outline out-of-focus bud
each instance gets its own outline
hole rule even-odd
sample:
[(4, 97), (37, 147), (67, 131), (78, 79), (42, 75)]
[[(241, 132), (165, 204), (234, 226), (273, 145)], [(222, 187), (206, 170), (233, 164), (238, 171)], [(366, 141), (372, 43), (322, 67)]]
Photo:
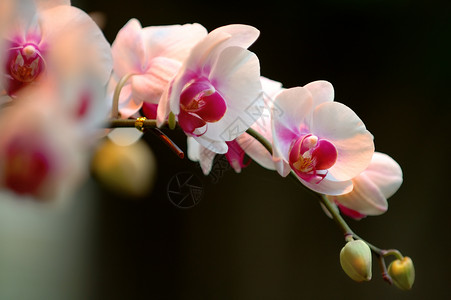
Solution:
[(368, 245), (364, 241), (360, 240), (355, 240), (347, 243), (342, 249), (340, 253), (340, 261), (342, 268), (349, 277), (354, 280), (358, 282), (365, 281), (369, 281), (372, 276), (372, 270), (371, 251)]
[(100, 146), (93, 158), (92, 165), (92, 170), (98, 180), (107, 188), (124, 196), (141, 197), (149, 193), (154, 184), (156, 172), (156, 160), (150, 148), (144, 141), (140, 140), (128, 146), (120, 146), (107, 139)]
[(402, 260), (398, 259), (394, 261), (390, 264), (388, 269), (388, 273), (392, 279), (395, 285), (402, 290), (410, 290), (413, 285), (415, 277), (415, 273), (414, 266), (412, 260), (408, 257), (404, 257)]

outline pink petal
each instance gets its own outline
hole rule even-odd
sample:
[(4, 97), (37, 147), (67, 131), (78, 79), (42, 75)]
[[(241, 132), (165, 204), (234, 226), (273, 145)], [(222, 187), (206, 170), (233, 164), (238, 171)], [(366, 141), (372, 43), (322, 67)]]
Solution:
[(250, 162), (250, 159), (248, 162), (244, 163), (245, 152), (237, 142), (236, 140), (234, 140), (226, 143), (228, 146), (228, 150), (226, 154), (225, 155), (230, 165), (235, 171), (235, 172), (240, 173), (242, 169), (243, 168), (248, 166)]
[(158, 104), (143, 102), (143, 107), (142, 105), (143, 112), (146, 118), (151, 119), (155, 119), (157, 118), (157, 114)]
[(368, 165), (374, 152), (373, 136), (366, 129), (363, 123), (355, 113), (349, 107), (337, 102), (327, 102), (316, 107), (313, 113), (313, 123), (310, 130), (319, 138), (327, 140), (333, 144), (337, 150), (338, 154), (337, 161), (329, 170), (330, 174), (339, 181), (348, 180), (356, 176), (364, 170)]
[(143, 75), (132, 76), (131, 80), (133, 97), (137, 100), (149, 102), (156, 104), (159, 103), (161, 96), (171, 80), (177, 72), (181, 64), (177, 61), (163, 57), (158, 57), (151, 60), (148, 68)]
[(121, 118), (125, 119), (128, 118), (134, 114), (139, 111), (139, 110), (142, 106), (143, 102), (134, 98), (133, 97), (131, 84), (127, 84), (122, 88), (121, 93), (119, 99), (119, 109), (121, 116)]
[(186, 133), (191, 134), (195, 134), (195, 130), (198, 128), (202, 128), (202, 127), (206, 126), (206, 122), (197, 116), (186, 112), (182, 110), (179, 114), (178, 117), (178, 122), (181, 127)]
[(137, 73), (135, 74), (142, 74), (145, 70), (147, 62), (147, 56), (142, 29), (140, 22), (135, 19), (130, 19), (118, 33), (112, 45), (112, 53), (114, 61), (114, 71), (120, 79), (127, 74)]
[(312, 156), (314, 156), (316, 160), (316, 169), (319, 170), (326, 170), (330, 168), (335, 164), (337, 157), (337, 151), (334, 145), (328, 141), (326, 140), (319, 140), (317, 147), (313, 152)]
[(356, 220), (359, 220), (365, 217), (367, 216), (364, 214), (362, 214), (357, 211), (351, 209), (345, 206), (340, 204), (341, 203), (337, 203), (338, 206), (341, 212), (346, 215)]

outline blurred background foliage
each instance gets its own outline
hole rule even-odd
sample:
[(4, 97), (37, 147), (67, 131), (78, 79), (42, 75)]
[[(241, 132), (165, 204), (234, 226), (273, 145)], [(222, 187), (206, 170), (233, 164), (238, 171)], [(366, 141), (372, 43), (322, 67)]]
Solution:
[[(151, 147), (157, 161), (157, 178), (153, 191), (140, 199), (121, 196), (90, 180), (66, 207), (51, 213), (43, 207), (21, 207), (12, 201), (0, 201), (0, 299), (331, 299), (445, 299), (449, 292), (451, 260), (449, 254), (450, 202), (446, 186), (449, 180), (450, 152), (449, 134), (450, 100), (451, 2), (421, 1), (355, 1), (282, 1), (254, 4), (246, 2), (146, 1), (93, 1), (73, 0), (73, 4), (89, 12), (100, 12), (105, 18), (104, 33), (112, 43), (118, 31), (130, 18), (138, 18), (143, 26), (200, 23), (210, 31), (222, 25), (241, 23), (253, 25), (261, 31), (260, 39), (250, 48), (260, 58), (262, 75), (281, 82), (287, 87), (301, 86), (318, 79), (328, 80), (335, 86), (336, 100), (350, 106), (362, 119), (375, 137), (376, 150), (389, 154), (402, 166), (405, 184), (389, 201), (389, 210), (383, 216), (348, 222), (360, 236), (383, 248), (396, 248), (413, 259), (417, 276), (412, 291), (403, 292), (383, 282), (376, 262), (373, 263), (373, 280), (369, 283), (355, 283), (340, 269), (339, 252), (344, 244), (341, 233), (332, 221), (325, 216), (315, 198), (290, 179), (285, 179), (253, 163), (239, 175), (226, 168), (206, 177), (195, 163), (179, 159), (154, 136), (148, 134), (143, 138)], [(168, 200), (167, 189), (169, 181), (179, 172), (192, 172), (202, 180), (204, 191), (202, 201), (191, 209), (178, 209)], [(185, 150), (185, 139), (180, 131), (166, 133)]]

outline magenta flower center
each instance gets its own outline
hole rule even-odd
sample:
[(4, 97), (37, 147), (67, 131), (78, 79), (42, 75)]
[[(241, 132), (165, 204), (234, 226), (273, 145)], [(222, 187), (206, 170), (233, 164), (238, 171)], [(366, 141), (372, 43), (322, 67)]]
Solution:
[(5, 184), (8, 188), (19, 194), (25, 194), (38, 195), (41, 189), (42, 185), (47, 179), (50, 172), (50, 162), (45, 151), (37, 145), (31, 145), (26, 141), (22, 139), (16, 139), (9, 144), (6, 151), (6, 163), (4, 172)]
[(327, 174), (327, 170), (335, 164), (338, 154), (334, 145), (329, 141), (325, 139), (321, 139), (311, 134), (305, 135), (298, 138), (291, 148), (289, 156), (289, 162), (291, 167), (298, 176), (309, 182), (318, 183), (322, 181)]
[(183, 90), (180, 97), (180, 112), (178, 116), (178, 121), (180, 126), (186, 133), (197, 136), (203, 135), (207, 129), (207, 123), (213, 123), (221, 120), (227, 110), (227, 106), (225, 100), (219, 92), (215, 88), (207, 78), (197, 78), (188, 83)]
[(39, 50), (37, 46), (32, 44), (25, 44), (22, 48), (16, 49), (11, 49), (10, 52), (9, 66), (10, 74), (13, 78), (21, 82), (25, 83), (29, 83), (36, 79), (43, 69), (44, 65), (43, 59)]
[(7, 92), (11, 97), (14, 93), (25, 85), (35, 81), (40, 74), (45, 70), (45, 62), (41, 51), (38, 46), (33, 43), (26, 43), (20, 46), (15, 42), (9, 50), (8, 58), (6, 62), (6, 73), (9, 74), (9, 83), (7, 88)]

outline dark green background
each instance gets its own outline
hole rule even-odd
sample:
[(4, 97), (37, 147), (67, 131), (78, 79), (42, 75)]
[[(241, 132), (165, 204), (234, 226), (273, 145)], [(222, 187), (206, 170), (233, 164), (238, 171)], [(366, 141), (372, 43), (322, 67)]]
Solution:
[[(145, 26), (199, 22), (210, 31), (225, 24), (240, 23), (253, 25), (262, 31), (259, 40), (250, 48), (260, 58), (262, 75), (281, 82), (287, 87), (301, 86), (321, 78), (334, 84), (337, 100), (351, 107), (362, 119), (375, 137), (376, 150), (387, 153), (400, 163), (404, 173), (404, 185), (389, 201), (389, 211), (382, 216), (349, 222), (356, 232), (380, 247), (397, 248), (414, 260), (417, 276), (413, 291), (403, 292), (382, 282), (377, 264), (373, 264), (373, 280), (368, 283), (355, 283), (344, 274), (339, 265), (339, 252), (343, 244), (341, 233), (332, 221), (326, 217), (315, 199), (297, 184), (253, 163), (239, 175), (229, 170), (214, 184), (211, 177), (202, 177), (206, 192), (199, 205), (189, 210), (176, 209), (168, 200), (165, 189), (171, 177), (181, 171), (190, 171), (202, 176), (199, 168), (188, 160), (179, 160), (156, 139), (146, 136), (158, 159), (158, 180), (155, 190), (148, 198), (137, 201), (116, 197), (106, 191), (98, 202), (94, 257), (90, 267), (89, 294), (94, 299), (444, 299), (450, 296), (450, 233), (449, 158), (450, 82), (451, 24), (450, 5), (433, 1), (277, 1), (266, 3), (169, 1), (72, 1), (87, 12), (98, 11), (106, 14), (105, 36), (112, 43), (118, 30), (133, 16)], [(185, 149), (183, 134), (170, 132), (171, 136)]]

